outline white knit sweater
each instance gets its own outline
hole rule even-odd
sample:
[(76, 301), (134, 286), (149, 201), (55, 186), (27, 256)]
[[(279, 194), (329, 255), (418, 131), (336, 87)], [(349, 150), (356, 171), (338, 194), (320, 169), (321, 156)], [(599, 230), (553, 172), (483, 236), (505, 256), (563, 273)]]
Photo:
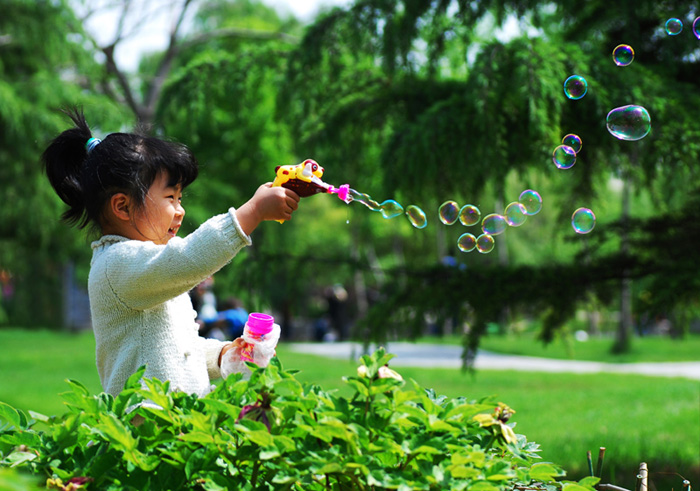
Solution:
[(220, 377), (218, 358), (224, 342), (200, 337), (188, 291), (224, 266), (245, 246), (251, 244), (251, 239), (241, 228), (235, 216), (235, 211), (232, 207), (228, 213), (212, 217), (186, 238), (173, 237), (166, 245), (157, 245), (149, 241), (131, 240), (121, 236), (107, 235), (92, 244), (93, 254), (88, 286), (93, 326), (96, 342), (96, 361), (103, 389), (115, 396), (122, 390), (127, 379), (142, 365), (147, 365), (145, 377), (170, 381), (170, 389), (203, 395), (211, 390), (210, 380)]

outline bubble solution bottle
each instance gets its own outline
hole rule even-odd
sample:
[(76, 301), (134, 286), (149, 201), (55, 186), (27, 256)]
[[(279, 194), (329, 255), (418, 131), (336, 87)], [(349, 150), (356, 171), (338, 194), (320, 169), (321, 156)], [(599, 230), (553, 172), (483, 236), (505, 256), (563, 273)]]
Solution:
[(250, 313), (245, 325), (242, 337), (246, 344), (241, 348), (240, 355), (242, 361), (255, 363), (260, 366), (266, 366), (272, 356), (274, 356), (276, 344), (279, 339), (280, 331), (279, 326), (274, 323), (274, 318), (268, 314), (258, 313)]
[(240, 348), (228, 350), (222, 357), (220, 366), (222, 379), (233, 373), (242, 373), (244, 379), (248, 379), (251, 373), (246, 363), (254, 363), (260, 367), (266, 367), (275, 355), (275, 350), (280, 337), (280, 326), (274, 323), (274, 318), (270, 315), (259, 313), (250, 313), (241, 337), (243, 344)]

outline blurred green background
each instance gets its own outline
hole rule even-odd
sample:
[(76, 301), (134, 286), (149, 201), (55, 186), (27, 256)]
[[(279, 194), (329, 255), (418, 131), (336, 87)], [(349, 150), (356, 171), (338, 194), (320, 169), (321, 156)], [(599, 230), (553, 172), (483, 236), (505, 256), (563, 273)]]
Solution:
[[(324, 180), (336, 186), (344, 183), (380, 202), (391, 199), (423, 209), (428, 226), (416, 229), (404, 216), (388, 219), (357, 202), (347, 205), (327, 194), (305, 198), (290, 223), (261, 225), (254, 233), (253, 244), (214, 277), (217, 298), (238, 297), (249, 311), (271, 311), (282, 325), (284, 341), (310, 339), (322, 320), (336, 338), (373, 342), (446, 336), (464, 345), (467, 365), (482, 342), (507, 351), (529, 339), (530, 355), (586, 335), (600, 358), (633, 361), (693, 359), (692, 349), (647, 344), (650, 339), (671, 338), (686, 347), (697, 339), (700, 286), (696, 257), (700, 234), (699, 121), (700, 45), (693, 23), (700, 11), (688, 2), (624, 1), (355, 1), (302, 21), (258, 1), (210, 0), (107, 3), (95, 0), (3, 0), (0, 22), (0, 200), (0, 327), (78, 331), (90, 326), (84, 290), (90, 259), (89, 237), (58, 222), (64, 207), (47, 182), (38, 160), (44, 148), (68, 123), (60, 108), (81, 105), (96, 136), (138, 128), (191, 146), (201, 165), (200, 178), (186, 190), (185, 234), (216, 213), (244, 203), (260, 183), (272, 180), (275, 167), (313, 158), (326, 168)], [(464, 232), (480, 235), (480, 226), (445, 225), (438, 220), (438, 207), (447, 200), (478, 206), (483, 216), (503, 212), (526, 188), (538, 191), (543, 199), (542, 211), (496, 237), (494, 251), (461, 253), (457, 240)], [(619, 141), (605, 129), (608, 111), (629, 104), (643, 105), (651, 115), (652, 131), (640, 141)], [(169, 40), (164, 48), (146, 49), (134, 69), (119, 62), (127, 40), (159, 28)], [(552, 150), (571, 132), (584, 141), (573, 168), (561, 171), (552, 162)], [(642, 378), (670, 409), (680, 402), (698, 410), (697, 385), (676, 397)], [(591, 234), (576, 234), (571, 226), (571, 213), (580, 206), (592, 209), (598, 220)], [(589, 92), (577, 101), (565, 97), (563, 81), (573, 73), (586, 78)], [(668, 445), (638, 438), (644, 454), (668, 465)], [(611, 53), (618, 44), (630, 44), (636, 53), (631, 66), (616, 66)], [(91, 31), (90, 19), (111, 11), (113, 35)], [(685, 28), (676, 36), (664, 30), (669, 18), (679, 18)], [(3, 385), (27, 365), (3, 365)], [(169, 23), (149, 26), (148, 19), (169, 11)], [(93, 366), (85, 366), (74, 376), (84, 381), (95, 375)], [(642, 393), (637, 402), (626, 396), (613, 404), (649, 405)], [(695, 439), (695, 463), (691, 471), (697, 476), (700, 458)], [(682, 423), (697, 429), (698, 416)], [(655, 347), (637, 356), (639, 345)], [(520, 373), (518, 385), (532, 379)], [(3, 359), (12, 345), (2, 344)]]

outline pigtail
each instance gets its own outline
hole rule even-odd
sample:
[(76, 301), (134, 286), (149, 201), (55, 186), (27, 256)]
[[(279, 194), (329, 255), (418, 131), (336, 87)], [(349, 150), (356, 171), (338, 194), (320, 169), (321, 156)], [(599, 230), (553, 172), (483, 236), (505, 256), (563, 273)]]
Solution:
[(50, 183), (58, 195), (70, 208), (62, 214), (62, 219), (72, 225), (77, 224), (79, 228), (85, 227), (90, 220), (86, 212), (86, 203), (81, 178), (88, 154), (86, 147), (86, 143), (92, 136), (83, 114), (79, 109), (64, 111), (69, 116), (76, 126), (63, 132), (51, 142), (42, 155), (42, 161)]

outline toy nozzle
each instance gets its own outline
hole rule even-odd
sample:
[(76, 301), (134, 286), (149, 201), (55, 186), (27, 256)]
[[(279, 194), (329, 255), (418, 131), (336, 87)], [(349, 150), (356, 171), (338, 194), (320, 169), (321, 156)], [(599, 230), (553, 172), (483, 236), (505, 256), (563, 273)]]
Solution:
[(344, 184), (337, 188), (331, 185), (328, 189), (328, 192), (331, 193), (337, 194), (338, 198), (347, 203), (348, 203), (353, 199), (349, 197), (349, 184)]

